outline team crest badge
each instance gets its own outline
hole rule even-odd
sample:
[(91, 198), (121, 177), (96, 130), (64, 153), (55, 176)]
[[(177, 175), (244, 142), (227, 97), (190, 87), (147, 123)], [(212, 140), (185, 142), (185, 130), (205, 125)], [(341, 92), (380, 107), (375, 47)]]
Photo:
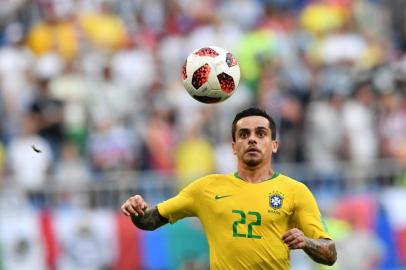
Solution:
[(282, 207), (283, 203), (284, 196), (278, 192), (274, 192), (269, 194), (269, 205), (274, 209), (280, 209)]

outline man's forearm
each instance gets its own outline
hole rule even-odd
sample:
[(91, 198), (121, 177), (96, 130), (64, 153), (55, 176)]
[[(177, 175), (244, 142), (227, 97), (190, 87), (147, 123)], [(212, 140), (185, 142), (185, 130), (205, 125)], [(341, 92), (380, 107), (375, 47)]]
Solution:
[(312, 239), (308, 238), (306, 242), (306, 247), (302, 249), (315, 261), (319, 263), (329, 265), (333, 265), (337, 259), (337, 255), (335, 245), (333, 241), (328, 239)]
[(136, 216), (135, 215), (131, 215), (131, 219), (134, 225), (139, 228), (143, 230), (147, 230), (151, 231), (156, 229), (168, 223), (168, 219), (165, 218), (160, 215), (158, 210), (155, 206), (155, 208), (145, 210), (145, 211), (144, 215), (140, 215)]

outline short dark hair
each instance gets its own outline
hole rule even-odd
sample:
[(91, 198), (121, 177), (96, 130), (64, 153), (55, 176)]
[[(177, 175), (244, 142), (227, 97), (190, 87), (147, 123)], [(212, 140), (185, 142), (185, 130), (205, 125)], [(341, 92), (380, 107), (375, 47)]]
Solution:
[(259, 108), (252, 107), (247, 109), (246, 109), (236, 114), (232, 124), (232, 138), (233, 142), (235, 142), (236, 136), (235, 137), (236, 129), (236, 124), (240, 119), (251, 116), (261, 116), (267, 119), (269, 123), (269, 127), (271, 131), (271, 136), (272, 140), (276, 140), (276, 125), (273, 119), (272, 118), (266, 111)]

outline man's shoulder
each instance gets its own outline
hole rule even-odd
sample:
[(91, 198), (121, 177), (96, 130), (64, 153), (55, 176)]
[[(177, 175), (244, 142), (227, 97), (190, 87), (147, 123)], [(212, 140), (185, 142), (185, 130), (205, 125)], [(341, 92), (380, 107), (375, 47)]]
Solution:
[(230, 174), (210, 174), (205, 176), (204, 176), (196, 180), (195, 182), (206, 183), (208, 183), (214, 181), (224, 181), (229, 179), (232, 175)]
[(224, 174), (209, 174), (207, 175), (206, 175), (196, 179), (189, 184), (190, 185), (204, 185), (211, 182), (216, 181), (220, 181), (224, 180), (229, 179), (230, 175)]
[(228, 178), (229, 179), (230, 175), (224, 174), (208, 174), (210, 175), (203, 176), (193, 181), (184, 188), (183, 189), (184, 191), (191, 192), (199, 192), (197, 193), (203, 192), (206, 188), (210, 186), (217, 185), (222, 182), (226, 182)]
[(291, 186), (293, 188), (299, 188), (297, 189), (307, 188), (307, 187), (304, 183), (299, 180), (293, 178), (283, 174), (279, 174), (280, 180), (284, 182), (283, 184), (286, 185)]

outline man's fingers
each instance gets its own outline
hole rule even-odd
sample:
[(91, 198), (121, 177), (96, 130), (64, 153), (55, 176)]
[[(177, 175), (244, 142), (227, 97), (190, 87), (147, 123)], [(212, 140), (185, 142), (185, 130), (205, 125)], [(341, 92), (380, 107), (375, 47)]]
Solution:
[(127, 216), (132, 216), (130, 215), (136, 214), (136, 210), (134, 208), (130, 203), (126, 202), (121, 208), (123, 213)]
[(293, 228), (285, 233), (281, 238), (284, 243), (291, 249), (298, 249), (303, 247), (304, 245), (305, 238), (303, 234), (299, 229), (295, 228)]
[(127, 208), (133, 216), (134, 215), (138, 216), (139, 215), (144, 215), (144, 211), (146, 208), (145, 206), (147, 205), (144, 200), (140, 195), (136, 195), (127, 200), (129, 207), (130, 208)]
[(138, 216), (140, 214), (139, 207), (135, 204), (131, 203), (133, 204), (129, 204), (129, 207), (132, 215)]
[(144, 214), (148, 207), (145, 202), (144, 204), (143, 202), (143, 204), (138, 206), (137, 210), (139, 211), (137, 211), (140, 215), (144, 215)]
[(294, 235), (290, 235), (282, 239), (284, 243), (288, 244), (289, 243), (296, 238), (295, 237)]
[(297, 249), (301, 247), (301, 245), (300, 245), (302, 241), (303, 240), (299, 238), (295, 238), (297, 239), (294, 239), (288, 243), (287, 244), (290, 249)]
[(289, 231), (282, 236), (282, 239), (285, 243), (290, 241), (296, 237), (295, 234), (296, 236), (296, 232), (292, 230)]
[(129, 216), (134, 215), (136, 216), (145, 214), (144, 213), (144, 212), (148, 207), (143, 198), (139, 195), (134, 195), (136, 196), (131, 197), (122, 205), (121, 209), (124, 215)]
[(145, 210), (149, 207), (148, 206), (147, 204), (141, 196), (137, 195), (136, 194), (135, 199), (137, 203), (137, 207), (138, 213), (142, 214), (143, 215)]
[(142, 206), (143, 202), (137, 201), (133, 204), (132, 205), (133, 207), (137, 213), (139, 213), (143, 212), (142, 210)]

